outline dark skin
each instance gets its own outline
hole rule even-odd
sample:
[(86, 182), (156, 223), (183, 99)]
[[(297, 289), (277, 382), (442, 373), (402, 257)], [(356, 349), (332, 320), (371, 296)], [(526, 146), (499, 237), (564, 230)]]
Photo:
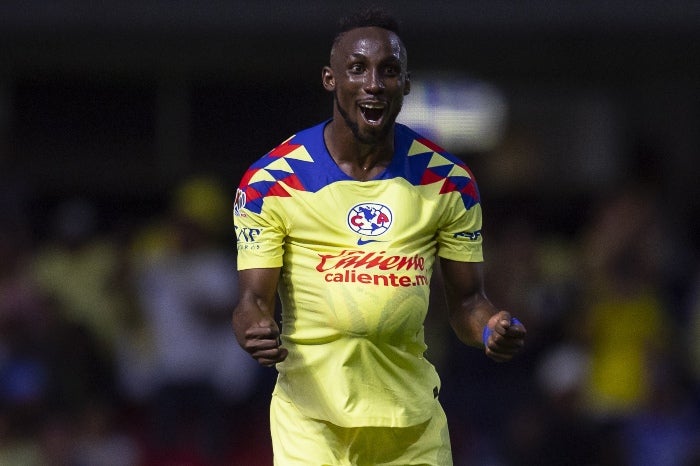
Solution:
[(394, 123), (403, 103), (403, 97), (410, 92), (410, 78), (406, 69), (406, 53), (403, 45), (396, 35), (379, 27), (356, 29), (346, 32), (332, 50), (330, 64), (322, 69), (322, 83), (325, 89), (334, 94), (333, 120), (325, 127), (324, 138), (329, 151), (341, 170), (357, 180), (371, 179), (385, 169), (393, 157)]
[[(334, 95), (333, 118), (325, 128), (324, 139), (329, 152), (342, 171), (352, 178), (362, 181), (371, 179), (380, 174), (391, 161), (394, 151), (394, 124), (403, 102), (403, 97), (410, 92), (410, 78), (407, 68), (406, 50), (399, 37), (393, 32), (377, 27), (366, 27), (351, 30), (343, 34), (332, 50), (330, 64), (322, 69), (322, 83), (325, 89)], [(470, 346), (484, 348), (486, 356), (498, 362), (511, 360), (523, 348), (526, 329), (522, 324), (513, 322), (509, 312), (497, 309), (484, 293), (483, 272), (481, 263), (451, 261), (443, 258), (439, 261), (444, 280), (450, 324), (460, 341)], [(280, 268), (243, 270), (239, 272), (239, 302), (233, 313), (233, 328), (239, 344), (263, 366), (272, 366), (286, 359), (288, 352), (280, 343), (280, 329), (274, 318), (276, 290), (280, 274)], [(482, 341), (482, 332), (486, 325), (493, 330), (485, 346)]]

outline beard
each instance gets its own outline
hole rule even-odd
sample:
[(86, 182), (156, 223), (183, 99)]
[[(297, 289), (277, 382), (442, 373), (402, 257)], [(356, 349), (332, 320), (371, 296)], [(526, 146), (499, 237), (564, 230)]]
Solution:
[(337, 97), (337, 92), (333, 91), (333, 96), (335, 105), (347, 126), (351, 131), (356, 139), (361, 143), (366, 144), (375, 144), (383, 141), (390, 133), (393, 127), (393, 122), (386, 122), (381, 128), (375, 128), (371, 131), (361, 132), (357, 121), (353, 121), (346, 110), (341, 105)]

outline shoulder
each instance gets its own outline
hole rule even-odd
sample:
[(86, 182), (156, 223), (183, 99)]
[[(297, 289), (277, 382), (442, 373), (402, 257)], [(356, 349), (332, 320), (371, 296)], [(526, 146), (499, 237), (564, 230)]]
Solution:
[(258, 213), (262, 208), (263, 201), (267, 198), (289, 198), (291, 191), (314, 191), (318, 189), (317, 185), (320, 173), (327, 171), (327, 161), (325, 145), (323, 139), (323, 129), (325, 121), (316, 125), (300, 131), (287, 139), (250, 165), (241, 179), (237, 193), (236, 205), (242, 203)]
[(445, 149), (441, 145), (404, 124), (396, 123), (396, 143), (402, 145), (408, 156), (413, 156), (421, 154), (430, 154), (442, 157), (446, 162), (463, 167), (464, 169), (468, 170), (467, 164), (458, 157)]
[(245, 187), (252, 183), (284, 179), (295, 172), (294, 166), (304, 162), (308, 164), (314, 161), (323, 145), (322, 133), (324, 122), (312, 127), (301, 130), (288, 138), (251, 164), (245, 173), (239, 186)]
[(446, 150), (432, 140), (418, 133), (407, 126), (396, 123), (396, 142), (398, 151), (405, 156), (407, 178), (413, 185), (433, 185), (438, 183), (440, 187), (440, 194), (446, 194), (450, 192), (457, 192), (461, 194), (466, 206), (470, 206), (479, 202), (479, 194), (473, 174), (464, 161)]
[(299, 152), (306, 152), (310, 155), (318, 151), (323, 145), (323, 130), (325, 122), (302, 130), (292, 135), (261, 157), (251, 165), (251, 169), (265, 167), (282, 158), (291, 158), (300, 156)]

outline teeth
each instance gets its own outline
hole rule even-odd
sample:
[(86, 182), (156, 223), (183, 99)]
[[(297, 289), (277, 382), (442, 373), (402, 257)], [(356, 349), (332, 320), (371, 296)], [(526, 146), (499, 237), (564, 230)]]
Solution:
[(365, 102), (358, 105), (366, 121), (373, 124), (378, 122), (382, 117), (384, 111), (386, 107), (386, 104), (381, 102)]

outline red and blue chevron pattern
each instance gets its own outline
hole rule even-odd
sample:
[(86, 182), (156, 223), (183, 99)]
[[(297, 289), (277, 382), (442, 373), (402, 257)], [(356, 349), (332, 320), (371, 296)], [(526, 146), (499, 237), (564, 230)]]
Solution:
[[(251, 165), (243, 177), (239, 187), (246, 195), (246, 208), (256, 213), (261, 212), (265, 197), (289, 197), (291, 190), (315, 192), (334, 182), (352, 180), (339, 169), (327, 151), (323, 139), (325, 122), (302, 131), (288, 139)], [(390, 166), (376, 179), (385, 180), (401, 177), (416, 186), (441, 183), (440, 194), (459, 192), (467, 210), (479, 202), (479, 193), (474, 177), (466, 165), (459, 159), (431, 141), (419, 135), (405, 125), (396, 124), (395, 139), (395, 154)]]

